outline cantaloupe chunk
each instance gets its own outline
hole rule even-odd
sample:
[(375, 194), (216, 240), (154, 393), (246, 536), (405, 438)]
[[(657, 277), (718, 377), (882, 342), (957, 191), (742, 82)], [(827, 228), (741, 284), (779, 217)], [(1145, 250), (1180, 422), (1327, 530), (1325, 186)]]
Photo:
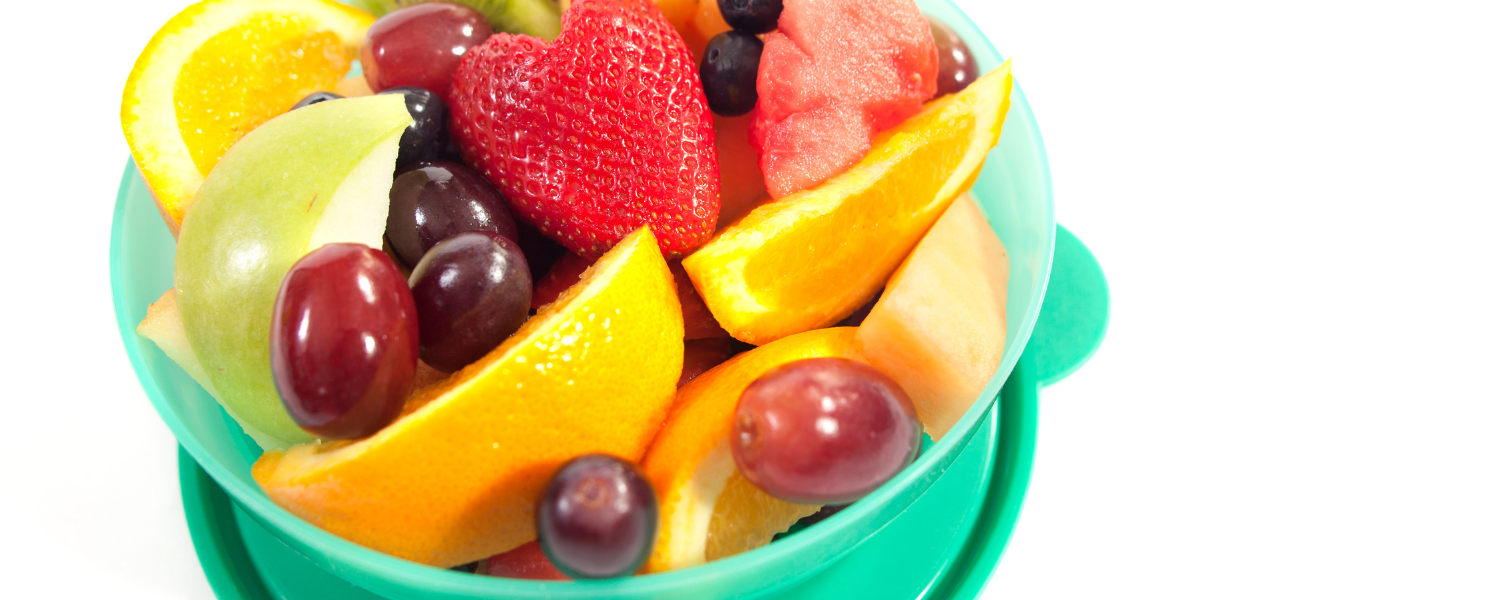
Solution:
[(861, 352), (870, 363), (895, 379), (910, 396), (929, 435), (936, 441), (945, 435), (975, 401), (1000, 364), (1006, 339), (1006, 307), (1009, 261), (1007, 252), (974, 201), (965, 194), (952, 204), (889, 280), (883, 295), (860, 326), (857, 337)]

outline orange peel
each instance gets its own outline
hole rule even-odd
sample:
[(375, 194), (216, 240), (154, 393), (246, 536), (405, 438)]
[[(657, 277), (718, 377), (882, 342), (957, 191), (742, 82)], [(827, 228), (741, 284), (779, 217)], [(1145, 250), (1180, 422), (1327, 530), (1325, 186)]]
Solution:
[(789, 335), (835, 324), (871, 299), (957, 195), (968, 189), (1000, 136), (1008, 106), (1012, 81), (1009, 62), (975, 81), (963, 91), (929, 103), (921, 112), (877, 137), (870, 152), (854, 167), (817, 187), (757, 206), (683, 261), (683, 266), (716, 319), (735, 338), (758, 346)]
[(284, 112), (310, 92), (331, 90), (350, 68), (373, 16), (331, 0), (206, 0), (185, 8), (159, 29), (137, 59), (125, 86), (121, 106), (121, 125), (133, 156), (170, 230), (175, 234), (196, 190), (224, 152), (249, 130)]

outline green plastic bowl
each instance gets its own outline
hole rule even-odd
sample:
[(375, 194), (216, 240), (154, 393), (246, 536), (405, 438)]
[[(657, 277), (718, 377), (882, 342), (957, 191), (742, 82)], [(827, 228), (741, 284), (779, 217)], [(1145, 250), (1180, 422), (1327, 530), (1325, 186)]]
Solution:
[[(146, 393), (191, 460), (181, 460), (185, 508), (203, 566), (217, 594), (235, 598), (638, 598), (821, 597), (858, 591), (862, 597), (973, 596), (981, 589), (1009, 536), (1020, 507), (1032, 458), (1037, 387), (1062, 377), (1084, 362), (1102, 338), (1107, 312), (1107, 293), (1097, 265), (1082, 245), (1055, 225), (1049, 172), (1039, 132), (1026, 99), (1017, 85), (1000, 143), (990, 156), (972, 191), (1006, 246), (1011, 259), (1006, 347), (1002, 363), (980, 398), (940, 443), (930, 445), (913, 465), (865, 498), (830, 519), (757, 550), (690, 569), (607, 581), (557, 583), (482, 577), (420, 565), (364, 548), (318, 529), (270, 502), (251, 477), (251, 466), (261, 452), (206, 392), (150, 342), (133, 333), (149, 305), (173, 284), (174, 243), (133, 163), (127, 164), (116, 205), (111, 242), (111, 275), (116, 315), (126, 349)], [(947, 22), (970, 43), (983, 73), (998, 66), (1002, 59), (969, 19), (945, 0), (918, 1), (925, 12)], [(1059, 261), (1069, 260), (1048, 298), (1049, 313), (1041, 315), (1056, 243)], [(1036, 327), (1044, 335), (1023, 354)]]

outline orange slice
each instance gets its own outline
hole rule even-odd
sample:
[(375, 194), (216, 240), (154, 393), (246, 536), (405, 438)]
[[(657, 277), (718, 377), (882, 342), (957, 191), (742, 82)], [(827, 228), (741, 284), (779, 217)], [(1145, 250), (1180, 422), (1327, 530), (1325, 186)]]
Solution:
[(607, 453), (634, 461), (641, 459), (672, 403), (683, 357), (683, 327), (673, 280), (652, 234), (645, 227), (620, 242), (584, 274), (582, 279), (484, 358), (414, 396), (404, 417), (364, 441), (308, 444), (262, 455), (252, 474), (272, 501), (319, 527), (369, 548), (422, 563), (448, 568), (504, 552), (534, 538), (533, 505), (552, 473), (566, 460), (590, 452)]
[(788, 335), (834, 324), (871, 299), (956, 196), (970, 187), (991, 148), (997, 143), (1008, 107), (1012, 80), (1009, 61), (960, 92), (935, 101), (902, 124), (879, 135), (868, 155), (852, 168), (817, 187), (758, 206), (719, 233), (711, 241), (683, 261), (685, 269), (718, 322), (736, 338), (759, 346)]
[(645, 568), (650, 573), (692, 566), (766, 545), (775, 534), (785, 531), (800, 518), (815, 513), (820, 506), (790, 503), (764, 493), (739, 474), (728, 445), (734, 410), (745, 387), (773, 368), (800, 359), (831, 356), (863, 360), (856, 350), (856, 328), (845, 327), (808, 331), (740, 354), (694, 379), (679, 391), (673, 409), (642, 463), (642, 470), (657, 492), (660, 507), (661, 525), (656, 547)]
[(133, 155), (174, 236), (195, 191), (226, 150), (249, 130), (286, 111), (309, 92), (333, 89), (350, 67), (373, 16), (330, 0), (206, 0), (188, 7), (171, 19), (154, 36), (138, 58), (126, 84), (121, 105), (121, 124)]

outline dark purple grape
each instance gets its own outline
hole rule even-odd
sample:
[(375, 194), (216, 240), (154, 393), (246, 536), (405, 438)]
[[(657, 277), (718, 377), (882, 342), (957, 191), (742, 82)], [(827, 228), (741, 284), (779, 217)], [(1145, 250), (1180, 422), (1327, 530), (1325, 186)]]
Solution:
[(928, 19), (937, 48), (939, 61), (937, 72), (937, 97), (959, 92), (964, 89), (979, 76), (978, 66), (972, 53), (966, 43), (953, 29), (943, 22), (929, 16)]
[(493, 32), (491, 25), (482, 13), (471, 7), (456, 3), (432, 2), (397, 9), (382, 16), (369, 27), (361, 53), (361, 61), (366, 81), (372, 89), (378, 91), (401, 86), (414, 86), (446, 94), (454, 73), (463, 55), (467, 50), (484, 42)]
[(300, 100), (293, 106), (291, 110), (299, 109), (311, 105), (331, 100), (341, 99), (344, 97), (331, 92), (322, 91), (312, 93)]
[(827, 357), (793, 361), (769, 371), (746, 388), (737, 404), (730, 449), (743, 476), (762, 490), (786, 501), (816, 504), (841, 504), (855, 501), (888, 480), (916, 458), (921, 448), (921, 426), (910, 398), (893, 379), (867, 364), (843, 358)]
[(727, 24), (736, 30), (751, 34), (767, 33), (777, 29), (778, 20), (783, 10), (783, 0), (718, 0), (721, 15)]
[(515, 241), (517, 237), (516, 224), (503, 196), (481, 175), (463, 164), (441, 160), (416, 162), (398, 169), (391, 188), (386, 234), (399, 259), (408, 266), (413, 266), (436, 244), (457, 234), (474, 231), (489, 231)]
[(632, 574), (645, 562), (655, 544), (659, 520), (657, 500), (653, 489), (632, 463), (609, 455), (591, 454), (575, 458), (564, 464), (553, 476), (538, 503), (536, 514), (536, 528), (541, 548), (551, 562), (565, 574), (576, 579), (591, 579), (617, 577)]
[(410, 290), (394, 262), (383, 252), (358, 244), (337, 243), (322, 246), (297, 261), (284, 278), (274, 307), (270, 338), (272, 374), (282, 402), (297, 424), (322, 439), (358, 439), (372, 434), (396, 419), (412, 387), (418, 356), (418, 317)]
[(523, 222), (516, 222), (517, 235), (516, 240), (526, 257), (530, 268), (533, 281), (539, 281), (544, 278), (556, 262), (569, 253), (567, 249), (548, 236), (542, 233), (534, 227)]
[(714, 113), (724, 116), (737, 116), (745, 114), (754, 108), (758, 98), (756, 86), (760, 57), (765, 44), (754, 35), (740, 31), (727, 31), (714, 36), (705, 48), (699, 69), (700, 77), (709, 107)]
[(413, 120), (400, 139), (397, 163), (398, 167), (417, 161), (437, 160), (442, 158), (448, 141), (448, 112), (445, 101), (429, 90), (415, 87), (403, 86), (387, 89), (377, 93), (381, 95), (396, 94), (403, 95), (409, 113)]
[(482, 357), (516, 331), (529, 315), (532, 283), (525, 257), (513, 241), (492, 232), (466, 232), (442, 241), (431, 249), (414, 268), (409, 280), (421, 334), (421, 359), (440, 371), (454, 372)]

